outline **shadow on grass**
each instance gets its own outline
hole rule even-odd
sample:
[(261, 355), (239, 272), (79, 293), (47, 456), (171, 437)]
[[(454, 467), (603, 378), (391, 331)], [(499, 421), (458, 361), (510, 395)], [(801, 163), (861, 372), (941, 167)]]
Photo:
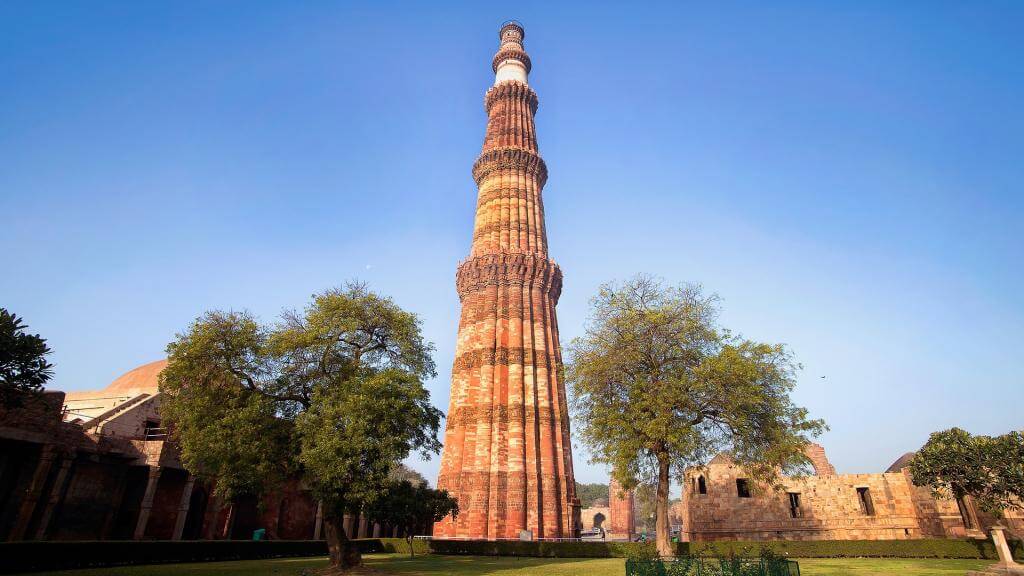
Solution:
[(364, 555), (365, 565), (385, 573), (429, 576), (447, 574), (453, 574), (465, 576), (482, 576), (500, 574), (528, 574), (542, 576), (565, 576), (579, 574), (590, 576), (621, 576), (624, 572), (624, 559), (620, 558), (584, 559), (556, 558), (427, 555), (411, 558), (407, 555), (389, 554)]

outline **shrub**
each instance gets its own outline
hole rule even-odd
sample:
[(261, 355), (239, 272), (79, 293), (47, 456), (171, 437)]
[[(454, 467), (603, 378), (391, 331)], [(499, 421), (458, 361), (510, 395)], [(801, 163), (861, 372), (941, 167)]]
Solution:
[[(676, 543), (676, 555), (681, 556), (701, 555), (722, 557), (770, 555), (795, 558), (871, 557), (890, 558), (941, 558), (996, 559), (997, 555), (991, 541), (958, 539), (926, 539), (922, 540), (864, 540), (784, 541), (744, 542), (732, 541)], [(518, 541), (434, 540), (424, 543), (432, 553), (455, 555), (516, 556), (579, 558), (608, 557), (649, 558), (656, 554), (653, 543), (619, 542), (556, 542)], [(1024, 558), (1024, 546), (1015, 541), (1010, 544), (1016, 558)]]
[(619, 557), (646, 555), (652, 554), (654, 547), (653, 543), (607, 542), (557, 542), (535, 541), (491, 541), (469, 540), (433, 540), (429, 542), (431, 551), (438, 554), (466, 555), (510, 556), (582, 558)]
[[(904, 558), (935, 558), (998, 559), (993, 543), (989, 540), (957, 539), (918, 539), (914, 540), (837, 540), (740, 542), (734, 541), (697, 542), (679, 544), (679, 553), (683, 555), (700, 552), (706, 555), (724, 556), (766, 549), (779, 556), (814, 558), (857, 557)], [(1019, 541), (1011, 541), (1010, 545), (1015, 557), (1024, 558), (1024, 548)]]
[[(365, 542), (369, 543), (374, 542), (379, 543), (379, 549), (365, 550), (361, 549), (360, 552), (379, 552), (398, 553), (409, 554), (409, 543), (403, 538), (382, 538), (376, 539), (359, 540), (360, 543)], [(430, 542), (422, 539), (413, 539), (413, 550), (416, 555), (431, 554)]]
[[(0, 543), (0, 573), (7, 573), (138, 564), (214, 561), (327, 555), (326, 543), (322, 541), (132, 541), (22, 542)], [(997, 556), (992, 542), (987, 540), (924, 539), (920, 540), (783, 541), (743, 542), (728, 541), (676, 543), (676, 555), (681, 556), (727, 557), (736, 556), (772, 556), (796, 558), (875, 557), (884, 558), (958, 558), (995, 560)], [(655, 556), (654, 543), (616, 542), (575, 542), (414, 540), (415, 554), (428, 554), (585, 558), (623, 557), (638, 560)], [(355, 541), (361, 553), (408, 553), (408, 543), (402, 538), (372, 538)], [(1015, 558), (1024, 560), (1024, 547), (1020, 541), (1010, 541)]]

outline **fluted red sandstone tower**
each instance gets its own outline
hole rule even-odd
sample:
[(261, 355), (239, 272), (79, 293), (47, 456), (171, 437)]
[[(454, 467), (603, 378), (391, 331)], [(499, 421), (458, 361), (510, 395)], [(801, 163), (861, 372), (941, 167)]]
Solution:
[(455, 281), (462, 306), (452, 377), (450, 405), (438, 484), (458, 498), (461, 511), (456, 520), (446, 519), (435, 526), (434, 537), (518, 538), (521, 530), (531, 530), (534, 538), (574, 537), (579, 531), (579, 502), (575, 494), (569, 424), (555, 309), (563, 279), (559, 267), (548, 257), (541, 192), (547, 177), (546, 165), (538, 153), (534, 121), (538, 100), (526, 80), (532, 64), (523, 47), (524, 29), (512, 21), (500, 29), (500, 47), (491, 64), (497, 79), (484, 98), (488, 121), (482, 152), (471, 171), (479, 189), (471, 254), (458, 268)]

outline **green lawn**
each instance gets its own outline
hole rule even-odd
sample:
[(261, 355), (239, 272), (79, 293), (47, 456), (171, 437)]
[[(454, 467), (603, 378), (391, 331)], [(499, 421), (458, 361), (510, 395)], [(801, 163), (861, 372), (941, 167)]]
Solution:
[(866, 559), (807, 559), (799, 560), (802, 576), (870, 576), (894, 574), (920, 576), (963, 576), (967, 570), (977, 570), (993, 563), (993, 560), (947, 560), (925, 559)]
[[(435, 576), (454, 574), (469, 576), (568, 576), (572, 575), (595, 576), (620, 576), (624, 574), (624, 559), (560, 559), (450, 556), (430, 555), (411, 558), (403, 554), (374, 554), (365, 556), (366, 564), (380, 574)], [(326, 559), (321, 557), (225, 562), (155, 565), (39, 573), (34, 576), (270, 576), (303, 576), (327, 565)], [(915, 576), (962, 576), (967, 570), (980, 568), (992, 562), (981, 560), (909, 560), (887, 559), (800, 559), (801, 576), (865, 576), (888, 575)]]

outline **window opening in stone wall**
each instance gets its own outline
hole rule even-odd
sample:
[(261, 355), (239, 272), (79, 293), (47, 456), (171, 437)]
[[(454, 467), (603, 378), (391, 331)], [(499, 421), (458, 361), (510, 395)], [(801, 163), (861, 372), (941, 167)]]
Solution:
[(971, 519), (971, 516), (967, 508), (967, 504), (962, 497), (960, 497), (955, 499), (966, 530), (975, 528)]
[(737, 493), (740, 498), (748, 498), (751, 496), (749, 486), (748, 479), (737, 479), (736, 482), (737, 489)]
[(699, 494), (707, 494), (707, 490), (705, 478), (702, 476), (697, 477), (697, 490)]
[(788, 495), (789, 507), (790, 513), (792, 518), (799, 518), (803, 516), (801, 507), (800, 494), (789, 492)]
[(157, 420), (147, 419), (144, 424), (143, 436), (145, 440), (162, 440), (166, 438), (167, 434), (167, 429), (160, 427), (160, 422)]
[(875, 513), (870, 493), (869, 488), (865, 487), (860, 487), (856, 488), (862, 513), (863, 513), (872, 517)]

